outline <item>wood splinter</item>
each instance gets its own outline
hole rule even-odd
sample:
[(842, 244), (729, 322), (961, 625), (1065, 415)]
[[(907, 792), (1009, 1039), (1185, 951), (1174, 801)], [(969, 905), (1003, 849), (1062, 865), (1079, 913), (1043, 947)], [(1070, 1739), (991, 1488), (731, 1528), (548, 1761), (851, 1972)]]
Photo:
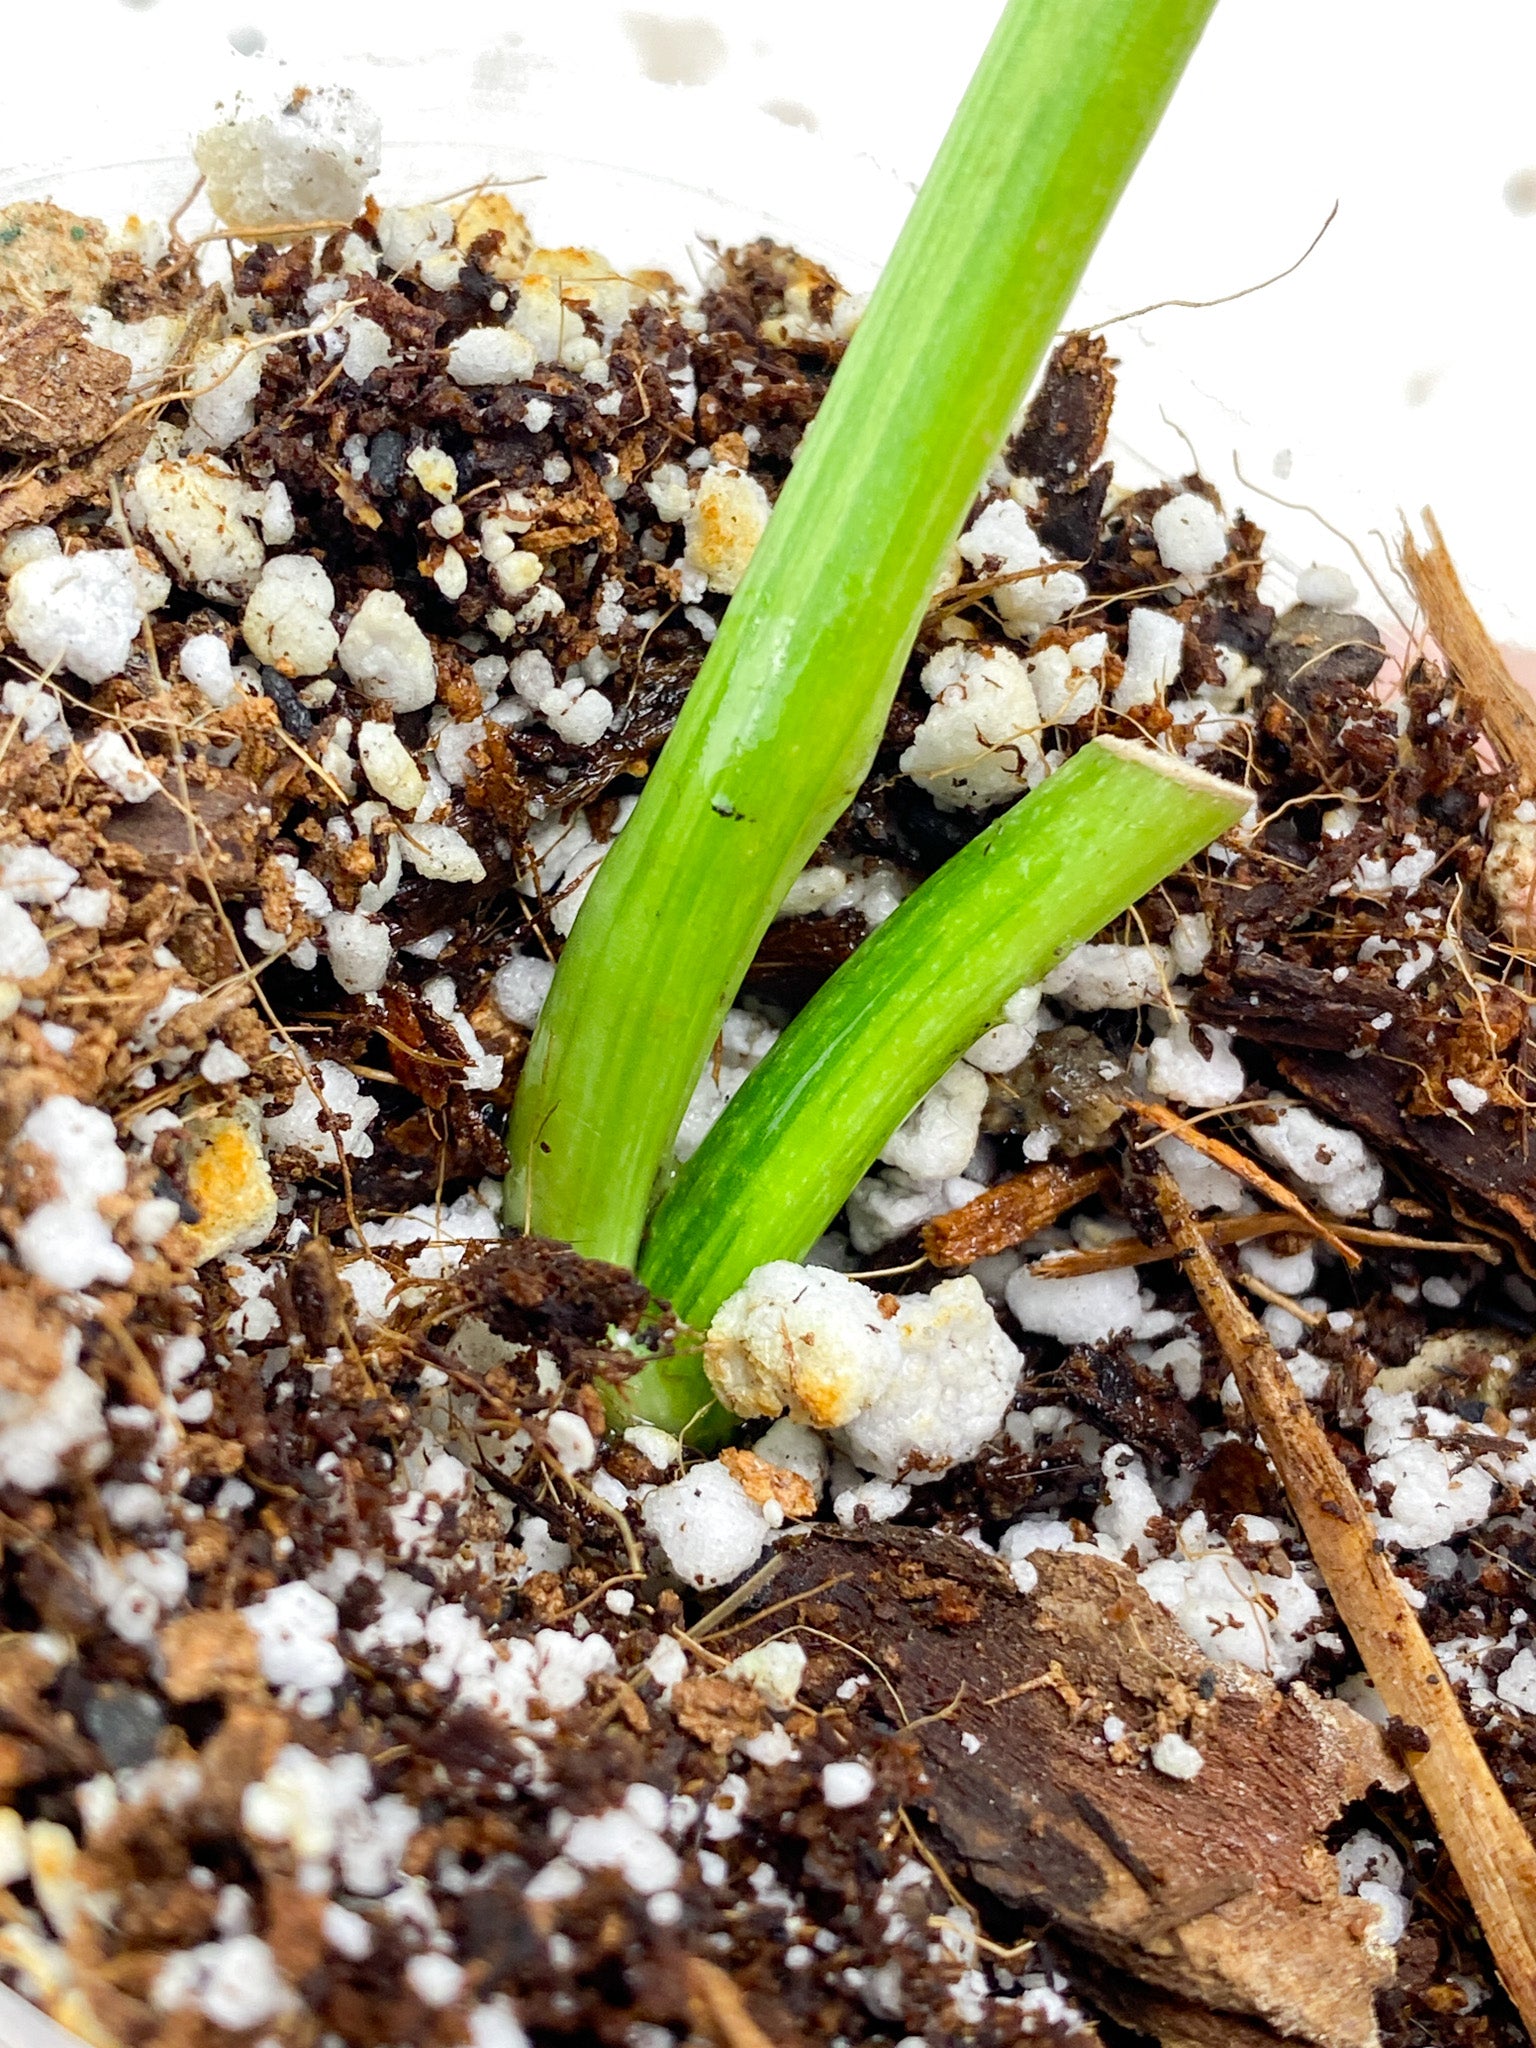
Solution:
[(1026, 1241), (1113, 1181), (1112, 1169), (1098, 1162), (1083, 1166), (1046, 1162), (1004, 1179), (965, 1204), (931, 1219), (922, 1230), (922, 1244), (927, 1257), (936, 1267), (962, 1267)]
[(1226, 1277), (1169, 1170), (1155, 1167), (1156, 1204), (1330, 1593), (1388, 1713), (1425, 1731), (1430, 1747), (1405, 1759), (1481, 1924), (1504, 1986), (1528, 2031), (1536, 2039), (1536, 1850), (1490, 1772), (1451, 1687), (1385, 1556), (1378, 1551), (1370, 1515), (1272, 1344)]

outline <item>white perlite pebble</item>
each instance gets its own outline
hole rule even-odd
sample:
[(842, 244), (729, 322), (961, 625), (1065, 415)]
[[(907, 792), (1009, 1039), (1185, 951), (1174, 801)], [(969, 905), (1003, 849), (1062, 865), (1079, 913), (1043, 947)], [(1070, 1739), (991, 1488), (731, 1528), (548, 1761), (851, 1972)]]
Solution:
[(8, 896), (0, 896), (0, 976), (13, 981), (26, 981), (47, 971), (50, 957), (49, 947), (27, 911)]
[(888, 1141), (879, 1156), (881, 1161), (905, 1173), (914, 1183), (941, 1180), (962, 1174), (976, 1148), (988, 1095), (986, 1076), (963, 1059), (943, 1074)]
[(885, 1322), (884, 1375), (874, 1395), (841, 1432), (839, 1439), (856, 1465), (886, 1482), (928, 1483), (955, 1464), (971, 1460), (999, 1428), (1017, 1387), (1023, 1357), (999, 1326), (978, 1282), (970, 1275), (941, 1282), (928, 1294), (901, 1298), (896, 1315)]
[(164, 460), (142, 463), (134, 477), (127, 507), (136, 527), (148, 533), (182, 582), (223, 603), (244, 600), (254, 588), (266, 559), (263, 539), (248, 521), (260, 513), (261, 498), (216, 457), (202, 456), (184, 460)]
[(151, 2002), (157, 2011), (172, 2012), (193, 2008), (220, 2029), (241, 2033), (292, 2012), (298, 1998), (280, 1971), (269, 1944), (253, 1934), (240, 1934), (171, 1953), (161, 1967), (151, 1991)]
[(647, 1657), (645, 1668), (662, 1692), (664, 1699), (675, 1684), (687, 1675), (688, 1662), (686, 1653), (674, 1637), (663, 1637)]
[[(381, 1898), (398, 1884), (400, 1859), (420, 1820), (415, 1808), (396, 1794), (372, 1799), (373, 1779), (368, 1760), (355, 1751), (344, 1751), (324, 1760), (294, 1743), (281, 1748), (261, 1779), (245, 1785), (239, 1814), (246, 1833), (259, 1841), (286, 1844), (298, 1858), (301, 1885), (323, 1878), (328, 1891), (334, 1858), (343, 1891), (366, 1898)], [(368, 1922), (349, 1912), (339, 1931), (326, 1926), (327, 1938), (344, 1953), (368, 1952), (372, 1945)]]
[[(578, 811), (566, 817), (554, 816), (531, 827), (527, 843), (533, 858), (533, 871), (518, 875), (515, 886), (525, 895), (542, 897), (552, 929), (568, 936), (600, 865), (636, 807), (636, 797), (621, 797), (607, 840), (596, 842), (585, 815)], [(513, 665), (513, 680), (516, 687), (521, 659)], [(541, 655), (535, 659), (548, 667)]]
[(469, 779), (473, 766), (471, 751), (482, 745), (487, 735), (487, 720), (481, 717), (468, 721), (450, 723), (443, 727), (436, 735), (435, 756), (438, 769), (449, 785), (462, 788)]
[(198, 1071), (203, 1079), (213, 1085), (223, 1085), (246, 1077), (250, 1072), (249, 1064), (221, 1040), (213, 1040), (199, 1062)]
[(806, 1650), (799, 1644), (786, 1639), (766, 1643), (737, 1657), (726, 1667), (725, 1676), (751, 1685), (769, 1706), (787, 1714), (794, 1706), (808, 1662)]
[(1031, 1560), (1036, 1552), (1069, 1550), (1075, 1547), (1075, 1539), (1071, 1525), (1046, 1517), (1027, 1517), (1004, 1532), (998, 1543), (998, 1555), (1009, 1568), (1019, 1592), (1032, 1594), (1038, 1586), (1038, 1574)]
[(531, 2048), (528, 2035), (518, 2019), (509, 2000), (498, 1994), (486, 2003), (476, 2007), (467, 2016), (471, 2048)]
[(1185, 1198), (1197, 1213), (1213, 1209), (1232, 1215), (1242, 1213), (1248, 1198), (1244, 1183), (1235, 1175), (1179, 1139), (1171, 1137), (1159, 1140), (1158, 1151)]
[(33, 1146), (50, 1158), (63, 1194), (69, 1199), (85, 1202), (122, 1192), (126, 1186), (127, 1169), (112, 1119), (103, 1111), (58, 1094), (32, 1111), (21, 1125), (17, 1141)]
[(183, 644), (177, 659), (182, 676), (196, 687), (215, 708), (225, 708), (239, 693), (228, 646), (220, 635), (210, 632), (191, 636)]
[(1168, 1000), (1166, 992), (1172, 974), (1169, 950), (1161, 946), (1088, 942), (1076, 948), (1048, 973), (1041, 985), (1045, 995), (1059, 997), (1078, 1010), (1125, 1009)]
[(1127, 649), (1122, 679), (1112, 697), (1112, 709), (1121, 713), (1163, 700), (1178, 680), (1182, 659), (1184, 629), (1181, 622), (1165, 613), (1146, 607), (1135, 607), (1129, 612)]
[(1213, 941), (1209, 918), (1202, 912), (1182, 914), (1175, 918), (1168, 940), (1168, 950), (1175, 971), (1181, 976), (1192, 976), (1198, 973), (1212, 951)]
[(678, 1439), (669, 1433), (651, 1425), (639, 1424), (626, 1429), (624, 1433), (624, 1441), (638, 1451), (655, 1470), (664, 1472), (681, 1463), (681, 1451)]
[(83, 928), (100, 930), (105, 928), (112, 909), (112, 892), (109, 888), (93, 889), (77, 887), (69, 891), (58, 907), (62, 915)]
[(1204, 1767), (1204, 1759), (1200, 1752), (1182, 1736), (1174, 1732), (1169, 1732), (1161, 1737), (1151, 1750), (1151, 1761), (1157, 1770), (1168, 1777), (1181, 1780), (1190, 1780), (1197, 1776)]
[(846, 1809), (862, 1804), (871, 1796), (875, 1787), (874, 1774), (869, 1765), (858, 1759), (847, 1759), (824, 1765), (821, 1775), (822, 1797), (827, 1806), (836, 1809)]
[(1270, 1289), (1298, 1298), (1309, 1292), (1316, 1282), (1316, 1248), (1309, 1242), (1294, 1254), (1278, 1254), (1260, 1242), (1242, 1246), (1239, 1256), (1243, 1268)]
[(0, 686), (0, 706), (6, 714), (18, 721), (22, 744), (30, 744), (41, 740), (51, 755), (66, 751), (72, 738), (58, 690), (47, 678), (38, 677), (28, 680), (13, 679)]
[(28, 562), (59, 554), (61, 550), (57, 533), (50, 526), (30, 526), (13, 530), (0, 541), (0, 577), (9, 578)]
[(188, 376), (194, 394), (187, 404), (196, 433), (213, 449), (225, 449), (254, 427), (256, 402), (261, 381), (265, 346), (253, 338), (234, 334), (225, 340), (206, 343), (196, 352)]
[(912, 1491), (909, 1486), (894, 1484), (878, 1478), (871, 1478), (854, 1487), (846, 1487), (834, 1494), (833, 1514), (840, 1525), (849, 1527), (897, 1519), (911, 1503)]
[(1134, 1269), (1117, 1269), (1102, 1273), (1060, 1279), (1040, 1278), (1026, 1270), (1016, 1271), (1006, 1285), (1007, 1302), (1021, 1328), (1030, 1333), (1051, 1336), (1066, 1344), (1102, 1343), (1121, 1330), (1136, 1338), (1155, 1338), (1173, 1329), (1176, 1319), (1169, 1311), (1143, 1308), (1138, 1275)]
[(358, 727), (356, 738), (357, 757), (366, 779), (375, 791), (398, 809), (414, 812), (427, 790), (427, 782), (412, 755), (398, 737), (392, 725), (373, 720), (365, 720)]
[(20, 1126), (18, 1141), (45, 1154), (51, 1164), (59, 1193), (26, 1216), (13, 1237), (21, 1265), (57, 1287), (79, 1289), (100, 1280), (122, 1285), (132, 1274), (132, 1259), (114, 1242), (111, 1229), (96, 1208), (100, 1199), (123, 1193), (127, 1183), (127, 1163), (118, 1145), (115, 1126), (105, 1113), (61, 1094), (35, 1108)]
[(335, 1165), (338, 1145), (347, 1156), (369, 1158), (374, 1150), (367, 1128), (379, 1111), (377, 1101), (363, 1093), (358, 1079), (347, 1068), (324, 1058), (309, 1070), (288, 1110), (264, 1117), (264, 1134), (269, 1148), (274, 1151), (294, 1146), (322, 1165)]
[(1031, 638), (1046, 626), (1053, 624), (1087, 598), (1087, 585), (1073, 572), (1048, 568), (1055, 558), (1040, 544), (1024, 507), (1010, 498), (1000, 498), (987, 507), (960, 538), (958, 551), (977, 577), (1037, 570), (1042, 574), (1021, 576), (1016, 582), (1002, 584), (989, 593), (989, 600), (1013, 638)]
[(1152, 515), (1152, 531), (1161, 561), (1173, 574), (1191, 577), (1205, 577), (1223, 560), (1228, 550), (1223, 516), (1203, 495), (1186, 491), (1175, 496)]
[(752, 1071), (760, 1064), (777, 1039), (777, 1029), (749, 1011), (733, 1009), (725, 1017), (715, 1049), (695, 1086), (674, 1141), (674, 1151), (678, 1161), (686, 1161), (697, 1150)]
[[(1286, 1578), (1245, 1566), (1224, 1540), (1210, 1532), (1205, 1514), (1197, 1510), (1180, 1524), (1176, 1555), (1152, 1559), (1138, 1575), (1144, 1591), (1172, 1616), (1213, 1662), (1234, 1662), (1283, 1682), (1297, 1675), (1317, 1645), (1313, 1632), (1321, 1614), (1318, 1596), (1297, 1571)], [(1141, 1564), (1150, 1545), (1145, 1524), (1161, 1511), (1156, 1501), (1138, 1497), (1146, 1483), (1144, 1467), (1121, 1445), (1105, 1453), (1103, 1465), (1111, 1494), (1111, 1507), (1096, 1514), (1101, 1544), (1118, 1535), (1126, 1563)], [(1251, 1543), (1276, 1540), (1275, 1526), (1247, 1516), (1233, 1527)]]
[(1049, 1013), (1041, 1015), (1042, 990), (1033, 984), (1016, 992), (1005, 1004), (1000, 1022), (987, 1031), (964, 1054), (965, 1062), (988, 1074), (1009, 1073), (1026, 1058), (1042, 1029), (1047, 1028)]
[(444, 824), (418, 824), (407, 826), (399, 836), (403, 857), (411, 866), (428, 879), (449, 882), (479, 882), (485, 878), (484, 864), (470, 843), (456, 827)]
[(678, 463), (665, 463), (657, 466), (643, 488), (650, 498), (659, 520), (665, 523), (678, 523), (687, 516), (691, 504), (686, 471)]
[(448, 374), (458, 385), (470, 387), (506, 385), (530, 377), (537, 365), (537, 356), (532, 346), (522, 335), (509, 328), (479, 327), (470, 329), (449, 344), (447, 365)]
[(372, 1952), (374, 1936), (370, 1923), (361, 1915), (330, 1900), (322, 1911), (322, 1932), (327, 1943), (349, 1961), (364, 1961)]
[(62, 667), (86, 683), (99, 684), (122, 672), (145, 617), (136, 558), (123, 548), (62, 555), (50, 554), (25, 563), (10, 577), (7, 587), (6, 631), (37, 667), (50, 672)]
[(349, 338), (342, 359), (343, 373), (356, 383), (362, 384), (376, 371), (393, 365), (395, 360), (387, 332), (380, 324), (367, 316), (354, 311), (342, 316), (341, 324)]
[(257, 1638), (261, 1671), (268, 1683), (277, 1688), (292, 1685), (304, 1692), (334, 1686), (345, 1676), (345, 1666), (335, 1643), (339, 1625), (336, 1605), (304, 1579), (274, 1586), (260, 1601), (238, 1611)]
[(430, 1951), (410, 1957), (405, 1966), (405, 1976), (410, 1987), (426, 2006), (433, 2010), (440, 2010), (452, 2004), (463, 1988), (465, 1974), (462, 1967), (446, 1955)]
[(908, 1297), (887, 1314), (872, 1289), (830, 1268), (775, 1262), (759, 1269), (718, 1311), (705, 1341), (705, 1367), (718, 1396), (738, 1413), (776, 1415), (788, 1408), (791, 1421), (825, 1429), (843, 1426), (840, 1440), (856, 1464), (884, 1481), (923, 1483), (977, 1452), (998, 1428), (1016, 1386), (1021, 1357), (999, 1327), (978, 1283), (970, 1276), (941, 1283), (929, 1295)]
[(561, 695), (557, 703), (546, 699), (540, 714), (561, 739), (574, 746), (592, 746), (608, 728), (614, 714), (612, 702), (599, 691), (587, 688), (578, 690), (572, 698)]
[(767, 524), (772, 507), (765, 491), (756, 478), (726, 467), (714, 467), (702, 474), (696, 496), (684, 517), (685, 541), (684, 564), (704, 578), (707, 588), (727, 596), (736, 590)]
[(1353, 1216), (1369, 1210), (1379, 1198), (1383, 1182), (1382, 1166), (1356, 1134), (1326, 1123), (1310, 1110), (1276, 1100), (1273, 1106), (1280, 1112), (1273, 1124), (1252, 1124), (1251, 1136), (1261, 1152), (1319, 1198), (1326, 1209), (1338, 1216)]
[(711, 1461), (694, 1465), (683, 1478), (650, 1491), (641, 1506), (641, 1517), (650, 1535), (660, 1545), (674, 1574), (701, 1590), (719, 1586), (739, 1576), (754, 1565), (771, 1533), (767, 1519), (721, 1462)]
[(328, 668), (337, 654), (338, 636), (330, 618), (335, 604), (334, 586), (319, 563), (305, 554), (275, 557), (267, 561), (242, 615), (242, 630), (248, 646), (258, 659), (290, 677), (318, 676)]
[(379, 165), (382, 134), (379, 118), (357, 94), (339, 85), (325, 85), (300, 95), (283, 89), (279, 104), (262, 111), (238, 102), (232, 116), (201, 132), (194, 146), (195, 159), (207, 182), (207, 198), (225, 225), (257, 227), (314, 220), (349, 219), (357, 214)]
[(657, 1830), (664, 1822), (665, 1804), (652, 1786), (633, 1786), (624, 1806), (599, 1814), (582, 1816), (571, 1827), (562, 1844), (562, 1855), (579, 1868), (616, 1870), (630, 1888), (648, 1897), (669, 1890), (681, 1877), (681, 1865), (676, 1854)]
[(985, 809), (1010, 800), (1046, 772), (1039, 739), (1042, 720), (1031, 678), (1031, 666), (1009, 649), (956, 642), (943, 648), (926, 663), (919, 680), (934, 704), (900, 759), (900, 771), (929, 792), (941, 810)]
[(704, 1351), (705, 1368), (720, 1400), (739, 1415), (779, 1416), (787, 1407), (791, 1420), (826, 1430), (848, 1422), (873, 1398), (885, 1372), (886, 1325), (872, 1291), (831, 1270), (777, 1260), (755, 1270), (744, 1285), (721, 1306), (711, 1324)]
[(268, 546), (285, 546), (293, 540), (297, 528), (291, 500), (286, 486), (279, 480), (273, 479), (261, 496), (259, 517), (262, 537)]
[(506, 1020), (530, 1031), (535, 1026), (554, 977), (554, 963), (546, 958), (518, 954), (511, 957), (496, 971), (491, 988), (493, 1001)]
[(381, 211), (376, 228), (382, 261), (387, 270), (399, 272), (414, 268), (422, 260), (451, 247), (455, 228), (454, 216), (443, 206), (428, 204), (414, 207), (389, 206)]
[(1351, 611), (1358, 601), (1357, 588), (1347, 573), (1335, 567), (1314, 564), (1298, 576), (1296, 586), (1297, 602), (1304, 605), (1340, 612)]
[(10, 1389), (0, 1389), (0, 1482), (36, 1494), (59, 1483), (63, 1460), (70, 1452), (99, 1442), (104, 1436), (102, 1391), (77, 1363), (80, 1343), (78, 1330), (68, 1331), (62, 1365), (54, 1378), (35, 1396)]
[(1200, 1026), (1200, 1037), (1211, 1045), (1209, 1055), (1182, 1018), (1176, 1018), (1170, 1028), (1154, 1037), (1148, 1056), (1148, 1081), (1155, 1093), (1193, 1107), (1208, 1108), (1233, 1103), (1241, 1094), (1246, 1082), (1244, 1069), (1232, 1050), (1232, 1030)]
[(1373, 1485), (1392, 1487), (1390, 1512), (1372, 1511), (1379, 1538), (1415, 1551), (1429, 1548), (1487, 1520), (1497, 1484), (1480, 1463), (1469, 1464), (1451, 1441), (1466, 1433), (1460, 1418), (1435, 1408), (1419, 1408), (1412, 1393), (1389, 1394), (1372, 1387), (1363, 1401), (1368, 1418), (1364, 1444)]
[(23, 840), (0, 846), (0, 892), (17, 903), (55, 904), (65, 896), (79, 879), (78, 870), (48, 851)]
[(1099, 673), (1107, 652), (1107, 636), (1101, 633), (1084, 636), (1069, 647), (1053, 645), (1032, 656), (1027, 665), (1042, 720), (1047, 725), (1076, 725), (1099, 708), (1102, 683)]
[(81, 747), (81, 755), (86, 764), (98, 779), (126, 802), (137, 804), (147, 800), (161, 790), (162, 784), (133, 751), (124, 735), (118, 731), (105, 730), (96, 734)]
[(1522, 1648), (1499, 1678), (1495, 1688), (1498, 1698), (1505, 1704), (1526, 1715), (1536, 1715), (1536, 1657), (1530, 1648)]
[(441, 448), (423, 446), (412, 450), (406, 459), (406, 467), (428, 495), (445, 504), (453, 501), (458, 485), (458, 473), (453, 458)]
[(333, 976), (344, 991), (355, 994), (373, 993), (382, 987), (387, 976), (393, 950), (393, 941), (388, 927), (382, 920), (354, 912), (334, 912), (323, 920), (328, 957)]
[(372, 701), (390, 704), (397, 714), (422, 709), (437, 697), (436, 671), (430, 642), (411, 616), (398, 592), (370, 591), (354, 615), (340, 643), (340, 665), (362, 694)]
[(824, 1439), (815, 1429), (786, 1417), (774, 1423), (752, 1446), (755, 1453), (766, 1461), (795, 1473), (807, 1482), (819, 1499), (826, 1481), (828, 1454)]
[(581, 1416), (561, 1410), (550, 1417), (546, 1426), (548, 1443), (562, 1469), (568, 1474), (575, 1475), (590, 1469), (596, 1459), (596, 1448), (590, 1427)]
[(1377, 1906), (1378, 1920), (1373, 1939), (1388, 1946), (1396, 1946), (1407, 1927), (1412, 1905), (1402, 1894), (1406, 1873), (1401, 1857), (1387, 1842), (1363, 1828), (1342, 1845), (1335, 1855), (1340, 1891)]

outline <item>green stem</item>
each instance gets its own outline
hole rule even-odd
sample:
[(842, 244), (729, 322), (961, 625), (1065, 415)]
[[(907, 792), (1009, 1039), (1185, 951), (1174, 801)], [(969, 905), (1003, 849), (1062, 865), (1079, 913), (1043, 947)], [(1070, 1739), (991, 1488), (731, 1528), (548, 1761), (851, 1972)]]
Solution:
[[(1090, 937), (1238, 819), (1248, 805), (1247, 791), (1143, 746), (1103, 738), (1090, 744), (932, 876), (826, 983), (747, 1080), (675, 1182), (652, 1221), (639, 1269), (647, 1284), (697, 1327), (705, 1327), (720, 1303), (766, 1261), (804, 1256), (906, 1115), (1022, 987), (1040, 980), (1068, 949)], [(648, 1394), (638, 1375), (625, 1390), (638, 1405)]]
[(622, 1430), (638, 1422), (649, 1423), (685, 1441), (690, 1451), (710, 1452), (728, 1441), (739, 1427), (739, 1419), (716, 1400), (701, 1363), (699, 1337), (685, 1332), (675, 1355), (653, 1361), (628, 1380), (619, 1383), (597, 1382), (612, 1427)]
[(567, 1240), (587, 1254), (632, 1264), (656, 1181), (697, 1078), (763, 932), (794, 878), (866, 774), (938, 566), (1053, 334), (1114, 202), (1153, 129), (1214, 0), (1011, 0), (945, 140), (637, 810), (602, 866), (569, 940), (531, 1047), (509, 1129), (508, 1222)]

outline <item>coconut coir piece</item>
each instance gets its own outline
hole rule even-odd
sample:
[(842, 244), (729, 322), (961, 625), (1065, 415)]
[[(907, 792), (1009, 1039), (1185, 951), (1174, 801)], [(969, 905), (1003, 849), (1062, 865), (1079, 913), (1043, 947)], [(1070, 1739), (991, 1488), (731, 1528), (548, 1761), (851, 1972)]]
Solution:
[(1431, 545), (1423, 552), (1406, 529), (1402, 539), (1403, 562), (1434, 639), (1446, 658), (1476, 719), (1505, 760), (1519, 772), (1524, 789), (1536, 788), (1536, 714), (1529, 693), (1515, 682), (1499, 651), (1468, 598), (1432, 511), (1426, 507), (1422, 515)]

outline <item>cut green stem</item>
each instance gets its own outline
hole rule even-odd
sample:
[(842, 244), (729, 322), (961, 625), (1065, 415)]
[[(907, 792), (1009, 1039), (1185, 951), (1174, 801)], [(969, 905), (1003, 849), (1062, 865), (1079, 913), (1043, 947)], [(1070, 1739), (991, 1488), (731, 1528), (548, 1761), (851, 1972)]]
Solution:
[(1117, 196), (1149, 137), (1213, 3), (1206, 0), (1011, 0), (945, 140), (639, 805), (602, 867), (572, 931), (532, 1043), (509, 1130), (508, 1223), (567, 1240), (586, 1254), (633, 1264), (652, 1193), (697, 1078), (758, 943), (791, 883), (866, 774), (938, 566), (1048, 344)]
[[(739, 1091), (657, 1209), (638, 1268), (647, 1284), (699, 1328), (755, 1268), (771, 1260), (804, 1257), (907, 1114), (1022, 987), (1039, 981), (1067, 950), (1093, 935), (1244, 814), (1248, 792), (1145, 746), (1103, 738), (1090, 744), (932, 876), (823, 986)], [(633, 1380), (625, 1391), (639, 1405), (648, 1391)]]

